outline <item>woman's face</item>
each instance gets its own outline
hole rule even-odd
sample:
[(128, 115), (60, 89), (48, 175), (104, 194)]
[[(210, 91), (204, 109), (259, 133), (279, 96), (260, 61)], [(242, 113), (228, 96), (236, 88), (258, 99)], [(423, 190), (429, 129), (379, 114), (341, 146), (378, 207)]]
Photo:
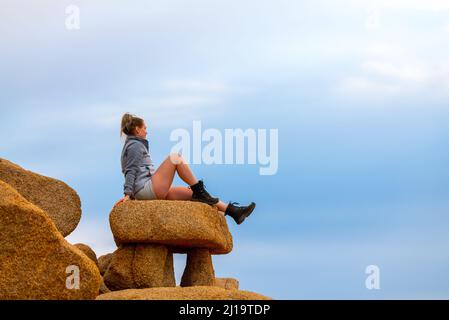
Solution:
[(138, 137), (142, 138), (146, 138), (147, 136), (147, 127), (145, 123), (145, 121), (142, 126), (143, 127), (136, 127), (135, 131), (135, 135)]

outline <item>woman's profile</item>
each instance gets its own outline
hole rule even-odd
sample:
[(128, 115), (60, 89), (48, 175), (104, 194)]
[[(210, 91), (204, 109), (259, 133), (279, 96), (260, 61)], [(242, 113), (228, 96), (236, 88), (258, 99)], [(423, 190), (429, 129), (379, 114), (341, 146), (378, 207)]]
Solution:
[[(170, 154), (161, 164), (156, 171), (153, 162), (149, 153), (149, 143), (147, 139), (147, 128), (144, 120), (142, 118), (126, 113), (122, 116), (120, 133), (126, 135), (126, 139), (121, 154), (121, 160), (122, 172), (125, 178), (124, 189), (124, 197), (117, 202), (115, 206), (131, 199), (144, 200), (184, 200), (197, 201), (216, 206), (221, 212), (232, 217), (238, 225), (240, 224), (251, 214), (255, 207), (255, 203), (253, 202), (247, 206), (237, 206), (237, 202), (224, 203), (217, 198), (211, 196), (206, 190), (202, 180), (197, 180), (190, 167), (183, 157), (178, 154)], [(175, 172), (189, 187), (179, 186), (172, 186)]]

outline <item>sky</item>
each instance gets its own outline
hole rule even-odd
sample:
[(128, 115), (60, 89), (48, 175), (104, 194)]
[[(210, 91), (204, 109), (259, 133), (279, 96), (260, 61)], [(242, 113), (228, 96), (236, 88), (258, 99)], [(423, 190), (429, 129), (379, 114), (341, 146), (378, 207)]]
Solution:
[[(227, 217), (235, 245), (231, 254), (213, 257), (216, 276), (238, 278), (241, 288), (279, 299), (449, 299), (449, 148), (449, 2), (433, 0), (315, 1), (207, 0), (124, 1), (2, 0), (0, 15), (0, 156), (39, 173), (65, 181), (80, 194), (83, 212), (79, 227), (66, 239), (72, 243), (81, 242), (90, 245), (99, 256), (116, 250), (107, 218), (114, 203), (122, 196), (124, 180), (120, 166), (121, 139), (118, 132), (121, 115), (126, 111), (141, 116), (147, 121), (151, 154), (157, 167), (174, 147), (169, 135), (176, 129), (192, 130), (194, 121), (201, 121), (203, 129), (278, 129), (278, 171), (273, 175), (259, 175), (260, 164), (226, 165), (192, 164), (196, 176), (203, 179), (209, 191), (226, 202), (257, 203), (256, 211), (240, 227)], [(366, 267), (372, 265), (378, 266), (380, 288), (368, 290)], [(74, 4), (79, 10), (79, 29), (68, 29), (66, 8)], [(175, 273), (179, 282), (186, 259), (183, 255), (175, 255)], [(186, 185), (177, 177), (175, 185)]]

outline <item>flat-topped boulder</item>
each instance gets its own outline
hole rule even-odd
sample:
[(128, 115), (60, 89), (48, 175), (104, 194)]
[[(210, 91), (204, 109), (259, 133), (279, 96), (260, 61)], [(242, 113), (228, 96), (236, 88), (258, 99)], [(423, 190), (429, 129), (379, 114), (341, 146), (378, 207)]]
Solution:
[(226, 290), (226, 289), (214, 286), (197, 286), (193, 287), (152, 288), (146, 289), (131, 289), (113, 292), (100, 295), (95, 299), (99, 300), (270, 300), (272, 299), (260, 294), (248, 291), (238, 290)]
[(79, 196), (75, 191), (62, 181), (44, 176), (25, 169), (7, 160), (0, 158), (0, 180), (6, 182), (20, 193), (25, 199), (34, 204), (46, 212), (53, 221), (57, 228), (64, 237), (68, 235), (75, 229), (79, 222), (81, 217), (81, 204)]
[(54, 223), (43, 210), (24, 198), (14, 188), (0, 180), (0, 300), (19, 299), (95, 299), (99, 292), (101, 281), (99, 270), (95, 263), (76, 247), (68, 243), (57, 229)]
[(134, 200), (124, 202), (113, 209), (110, 214), (110, 226), (117, 245), (132, 243), (148, 243), (166, 245), (175, 253), (183, 253), (192, 248), (207, 248), (211, 254), (226, 254), (232, 251), (233, 243), (225, 217), (219, 212), (217, 208), (203, 203), (188, 201), (147, 200), (143, 201)]

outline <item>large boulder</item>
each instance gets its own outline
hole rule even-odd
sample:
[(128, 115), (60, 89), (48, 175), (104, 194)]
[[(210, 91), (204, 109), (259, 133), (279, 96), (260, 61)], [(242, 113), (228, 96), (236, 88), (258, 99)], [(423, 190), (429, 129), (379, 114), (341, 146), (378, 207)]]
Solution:
[(173, 253), (167, 247), (160, 245), (146, 244), (134, 245), (123, 245), (114, 252), (109, 266), (104, 275), (104, 281), (107, 287), (113, 291), (134, 288), (171, 287), (175, 286), (175, 279), (173, 263)]
[(112, 291), (108, 288), (107, 287), (104, 282), (104, 281), (102, 277), (100, 289), (99, 292), (99, 294), (103, 294), (111, 292)]
[(164, 200), (142, 201), (133, 200), (125, 202), (115, 207), (110, 214), (110, 226), (117, 245), (129, 243), (149, 243), (167, 245), (176, 253), (182, 253), (191, 248), (204, 248), (209, 249), (211, 254), (226, 254), (231, 252), (233, 246), (232, 237), (229, 231), (225, 218), (216, 207), (202, 203), (189, 201), (168, 201)]
[(75, 229), (79, 222), (81, 217), (81, 204), (80, 199), (76, 192), (66, 184), (64, 182), (51, 178), (26, 170), (15, 164), (7, 160), (0, 158), (0, 179), (10, 185), (20, 193), (25, 199), (34, 204), (46, 212), (53, 221), (57, 228), (64, 237), (68, 235)]
[(228, 290), (213, 286), (197, 286), (193, 287), (156, 288), (142, 289), (132, 289), (119, 291), (103, 294), (97, 297), (97, 300), (271, 300), (271, 298), (253, 292), (238, 290)]
[(73, 245), (78, 248), (80, 250), (96, 264), (98, 268), (98, 261), (96, 255), (96, 253), (87, 245), (82, 243), (78, 243)]
[(7, 299), (94, 299), (98, 294), (100, 288), (101, 278), (96, 264), (77, 248), (66, 241), (56, 227), (54, 223), (43, 210), (27, 200), (7, 183), (0, 180), (0, 300)]
[(101, 275), (103, 276), (106, 272), (111, 262), (113, 255), (113, 253), (109, 253), (104, 255), (103, 255), (98, 258), (98, 264), (100, 272)]

